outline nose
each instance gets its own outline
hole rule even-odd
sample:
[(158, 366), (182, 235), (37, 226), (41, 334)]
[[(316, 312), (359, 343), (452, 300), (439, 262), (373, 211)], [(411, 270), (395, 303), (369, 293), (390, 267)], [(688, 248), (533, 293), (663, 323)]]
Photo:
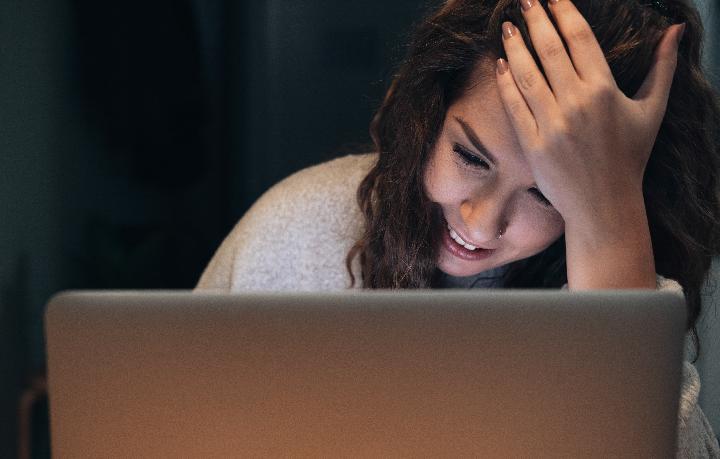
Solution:
[(460, 211), (465, 227), (466, 234), (475, 243), (492, 245), (493, 241), (498, 238), (501, 231), (504, 232), (507, 226), (505, 205), (504, 200), (486, 196), (484, 197), (476, 197), (464, 200), (460, 206)]

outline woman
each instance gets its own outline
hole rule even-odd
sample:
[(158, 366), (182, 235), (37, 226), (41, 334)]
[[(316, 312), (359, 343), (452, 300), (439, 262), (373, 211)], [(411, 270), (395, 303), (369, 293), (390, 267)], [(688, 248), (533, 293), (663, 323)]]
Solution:
[[(552, 0), (545, 6), (534, 0), (457, 0), (447, 2), (416, 29), (410, 48), (370, 128), (377, 154), (344, 157), (297, 173), (271, 189), (253, 206), (223, 243), (200, 280), (197, 289), (296, 289), (477, 287), (598, 289), (607, 288), (682, 288), (688, 303), (688, 330), (693, 338), (700, 309), (700, 291), (718, 247), (720, 212), (718, 188), (720, 104), (700, 68), (702, 23), (688, 0), (605, 0)], [(678, 455), (682, 457), (720, 457), (717, 440), (697, 403), (698, 379), (694, 366), (686, 362), (680, 413)]]

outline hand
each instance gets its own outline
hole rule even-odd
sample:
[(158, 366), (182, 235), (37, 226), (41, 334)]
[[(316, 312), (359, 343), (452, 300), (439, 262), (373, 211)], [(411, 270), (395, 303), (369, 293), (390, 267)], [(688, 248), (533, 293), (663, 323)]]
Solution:
[(566, 225), (581, 219), (577, 226), (587, 227), (589, 221), (602, 222), (597, 214), (619, 215), (629, 197), (642, 199), (642, 182), (645, 169), (665, 112), (676, 66), (678, 41), (684, 25), (671, 26), (661, 40), (656, 50), (654, 63), (642, 86), (632, 99), (624, 95), (617, 85), (592, 29), (570, 0), (550, 1), (550, 9), (568, 46), (571, 56), (566, 51), (561, 38), (538, 0), (529, 0), (533, 5), (522, 12), (547, 77), (546, 81), (529, 52), (519, 32), (508, 22), (503, 25), (504, 46), (509, 62), (509, 70), (501, 74), (503, 61), (498, 62), (497, 82), (503, 102), (539, 189), (565, 219)]

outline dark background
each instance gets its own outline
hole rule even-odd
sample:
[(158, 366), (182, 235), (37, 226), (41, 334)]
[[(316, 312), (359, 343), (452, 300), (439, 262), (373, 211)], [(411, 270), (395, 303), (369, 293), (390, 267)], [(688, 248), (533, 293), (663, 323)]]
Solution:
[[(411, 23), (420, 18), (423, 4), (416, 0), (344, 2), (331, 1), (137, 0), (110, 2), (87, 0), (0, 0), (0, 158), (0, 457), (16, 457), (18, 397), (44, 369), (41, 313), (50, 295), (63, 289), (192, 289), (220, 242), (253, 201), (271, 185), (296, 170), (346, 153), (359, 152), (369, 142), (368, 125), (392, 72), (392, 65), (403, 53), (402, 43)], [(48, 452), (43, 402), (34, 410), (33, 457), (44, 457)]]
[[(320, 0), (126, 0), (118, 3), (83, 0), (0, 0), (0, 457), (16, 457), (19, 446), (18, 411), (20, 395), (41, 382), (44, 369), (42, 317), (49, 296), (64, 289), (191, 289), (222, 239), (259, 195), (280, 179), (301, 168), (348, 153), (368, 151), (368, 125), (400, 56), (410, 24), (420, 19), (430, 2), (423, 0), (366, 0), (359, 2)], [(46, 405), (40, 396), (31, 413), (32, 457), (48, 456)]]

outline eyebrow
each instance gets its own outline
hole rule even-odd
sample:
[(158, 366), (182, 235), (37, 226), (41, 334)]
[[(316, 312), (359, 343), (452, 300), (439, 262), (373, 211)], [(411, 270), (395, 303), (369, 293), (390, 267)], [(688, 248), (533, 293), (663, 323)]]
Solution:
[(480, 140), (474, 131), (463, 119), (458, 116), (454, 116), (455, 120), (459, 123), (463, 130), (465, 134), (476, 149), (482, 154), (488, 158), (493, 165), (497, 166), (497, 161), (495, 157), (494, 157)]

